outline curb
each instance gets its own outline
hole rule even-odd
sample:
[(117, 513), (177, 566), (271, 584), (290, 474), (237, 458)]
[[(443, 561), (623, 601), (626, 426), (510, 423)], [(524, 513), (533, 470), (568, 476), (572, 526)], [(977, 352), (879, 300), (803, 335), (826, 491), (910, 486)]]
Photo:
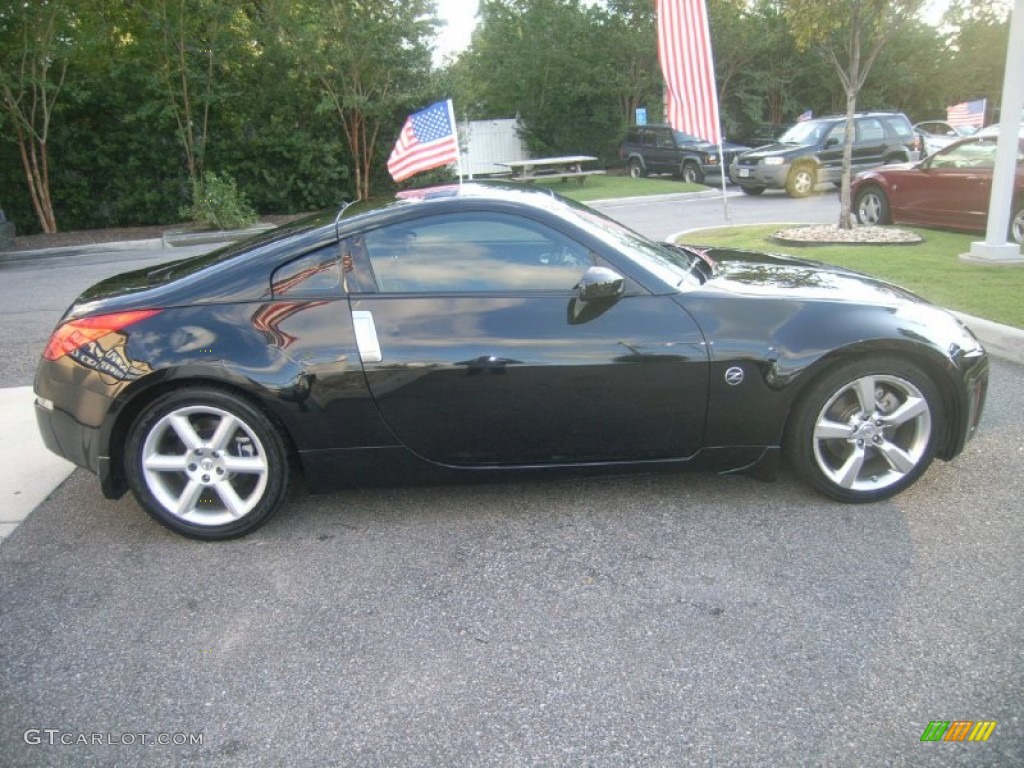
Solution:
[(97, 243), (76, 246), (17, 251), (0, 251), (0, 263), (24, 261), (38, 259), (102, 253), (110, 253), (129, 250), (158, 250), (199, 245), (235, 242), (274, 229), (276, 225), (270, 224), (261, 224), (242, 230), (221, 230), (205, 232), (188, 232), (169, 230), (159, 238)]
[(990, 355), (1019, 364), (1024, 365), (1024, 330), (999, 324), (988, 320), (949, 310), (968, 327), (983, 344)]

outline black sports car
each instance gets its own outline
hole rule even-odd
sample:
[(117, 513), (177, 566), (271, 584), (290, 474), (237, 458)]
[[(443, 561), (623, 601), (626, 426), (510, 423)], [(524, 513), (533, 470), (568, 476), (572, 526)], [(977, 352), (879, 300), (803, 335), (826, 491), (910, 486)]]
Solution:
[(301, 471), (310, 490), (528, 470), (677, 466), (770, 474), (783, 450), (810, 484), (833, 498), (854, 502), (881, 500), (914, 483), (934, 458), (953, 459), (975, 431), (984, 406), (989, 364), (980, 343), (955, 317), (894, 286), (841, 269), (779, 256), (656, 244), (583, 206), (544, 191), (500, 185), (467, 184), (403, 193), (392, 199), (360, 202), (207, 255), (117, 276), (90, 288), (70, 306), (44, 351), (35, 382), (38, 423), (48, 448), (98, 475), (105, 495), (114, 499), (130, 489), (153, 518), (181, 534), (210, 540), (242, 535), (261, 525), (283, 504), (292, 472)]

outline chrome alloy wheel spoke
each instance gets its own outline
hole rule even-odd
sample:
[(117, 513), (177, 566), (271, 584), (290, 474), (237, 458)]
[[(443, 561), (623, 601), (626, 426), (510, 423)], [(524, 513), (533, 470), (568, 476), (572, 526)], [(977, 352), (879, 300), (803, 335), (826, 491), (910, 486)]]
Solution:
[[(211, 406), (187, 406), (167, 414), (154, 425), (147, 436), (143, 448), (142, 468), (148, 488), (164, 509), (182, 520), (198, 525), (219, 525), (239, 519), (253, 510), (263, 496), (270, 470), (262, 445), (253, 430), (234, 414)], [(246, 455), (235, 455), (232, 450), (238, 451), (244, 445)]]
[(856, 491), (880, 490), (899, 482), (916, 468), (924, 456), (931, 436), (931, 414), (928, 401), (913, 383), (894, 375), (873, 374), (860, 377), (838, 390), (822, 409), (814, 426), (813, 437), (814, 458), (822, 472), (841, 488)]

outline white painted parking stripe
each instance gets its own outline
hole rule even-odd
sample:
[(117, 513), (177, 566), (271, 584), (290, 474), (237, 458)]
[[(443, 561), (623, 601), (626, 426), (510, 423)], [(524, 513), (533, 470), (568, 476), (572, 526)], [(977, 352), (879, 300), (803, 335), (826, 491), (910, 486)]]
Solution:
[(8, 537), (27, 516), (72, 473), (74, 465), (50, 452), (44, 445), (38, 431), (34, 410), (34, 396), (31, 387), (0, 389), (0, 541)]

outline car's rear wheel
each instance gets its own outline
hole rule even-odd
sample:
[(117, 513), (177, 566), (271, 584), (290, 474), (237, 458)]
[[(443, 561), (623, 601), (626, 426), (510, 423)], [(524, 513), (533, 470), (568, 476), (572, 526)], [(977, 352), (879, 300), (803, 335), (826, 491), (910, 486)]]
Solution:
[(697, 163), (690, 161), (683, 163), (682, 172), (682, 178), (686, 183), (699, 184), (703, 182), (705, 177), (704, 173)]
[(230, 538), (247, 534), (266, 522), (282, 506), (289, 482), (289, 469), (282, 437), (263, 412), (243, 398), (212, 388), (178, 389), (158, 397), (138, 415), (128, 435), (125, 457), (126, 475), (135, 497), (149, 514), (167, 528), (190, 537), (209, 540)]
[(637, 179), (644, 177), (646, 174), (644, 167), (638, 159), (632, 159), (629, 164), (629, 174), (632, 178)]
[(884, 191), (876, 185), (870, 184), (858, 190), (854, 205), (855, 213), (859, 223), (863, 225), (882, 225), (891, 223), (889, 202)]
[(938, 440), (943, 431), (941, 399), (935, 385), (926, 373), (913, 363), (889, 356), (875, 359), (858, 360), (837, 366), (813, 383), (797, 405), (788, 429), (785, 448), (796, 469), (811, 485), (830, 497), (847, 502), (869, 502), (888, 498), (909, 486), (927, 469), (934, 457)]
[(790, 172), (786, 184), (786, 190), (789, 196), (796, 198), (803, 198), (809, 196), (814, 190), (817, 183), (817, 176), (814, 167), (806, 163), (797, 164)]
[(741, 185), (741, 189), (744, 194), (751, 196), (759, 196), (765, 191), (765, 187), (757, 186), (751, 186)]
[(1024, 244), (1024, 204), (1019, 202), (1011, 218), (1009, 230), (1009, 238), (1014, 242), (1020, 244)]

